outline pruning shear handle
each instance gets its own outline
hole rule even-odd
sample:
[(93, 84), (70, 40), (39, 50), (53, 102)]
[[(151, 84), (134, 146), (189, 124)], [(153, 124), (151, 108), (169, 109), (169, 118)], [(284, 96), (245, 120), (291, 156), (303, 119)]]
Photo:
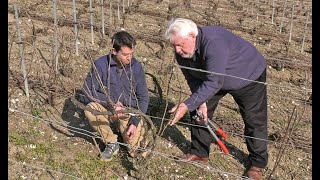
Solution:
[[(212, 129), (212, 128), (216, 129), (214, 130), (225, 139), (227, 138), (227, 134), (222, 131), (222, 129), (218, 128), (215, 124), (214, 122), (209, 119), (206, 120), (208, 121), (204, 121), (204, 123), (206, 127), (216, 141), (218, 145), (222, 150), (224, 153), (229, 154), (229, 152), (228, 150), (221, 140), (220, 140)], [(203, 119), (203, 117), (202, 113), (197, 110), (196, 111), (196, 115), (192, 117), (194, 118), (192, 119), (198, 119), (196, 118), (202, 117)]]
[(228, 138), (227, 137), (227, 134), (220, 128), (216, 126), (216, 125), (212, 120), (208, 119), (209, 125), (214, 128), (219, 135), (224, 139)]
[(205, 125), (216, 141), (218, 145), (222, 150), (225, 154), (229, 154), (229, 152), (225, 145), (223, 143), (217, 136), (211, 128), (208, 123), (209, 122), (205, 122)]

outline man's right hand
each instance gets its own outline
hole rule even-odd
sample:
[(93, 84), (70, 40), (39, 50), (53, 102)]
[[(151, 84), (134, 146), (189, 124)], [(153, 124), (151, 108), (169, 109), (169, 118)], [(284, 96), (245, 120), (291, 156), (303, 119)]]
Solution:
[(170, 110), (167, 112), (171, 113), (175, 113), (173, 118), (169, 121), (169, 125), (173, 126), (171, 125), (173, 125), (181, 119), (188, 110), (188, 109), (185, 103), (181, 103), (181, 104), (175, 106)]
[(126, 138), (128, 139), (132, 139), (132, 138), (136, 133), (136, 129), (137, 129), (135, 125), (133, 124), (131, 124), (128, 129), (126, 133)]

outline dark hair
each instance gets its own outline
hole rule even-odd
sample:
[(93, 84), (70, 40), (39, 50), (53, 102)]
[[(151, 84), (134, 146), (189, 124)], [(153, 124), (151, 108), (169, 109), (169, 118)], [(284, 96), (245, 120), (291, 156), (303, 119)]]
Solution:
[(126, 46), (132, 49), (136, 44), (136, 42), (134, 38), (127, 32), (123, 31), (120, 31), (116, 33), (112, 36), (111, 40), (112, 39), (113, 48), (117, 51), (118, 51), (122, 48), (120, 47)]

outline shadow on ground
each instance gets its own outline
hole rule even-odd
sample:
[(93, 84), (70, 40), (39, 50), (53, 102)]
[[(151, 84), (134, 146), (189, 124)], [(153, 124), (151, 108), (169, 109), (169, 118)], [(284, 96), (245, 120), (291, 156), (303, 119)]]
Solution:
[(229, 152), (235, 160), (236, 160), (240, 163), (246, 168), (250, 165), (250, 163), (248, 158), (248, 154), (247, 154), (232, 144), (231, 144), (225, 140), (222, 140), (225, 145), (229, 151)]
[[(71, 137), (79, 137), (86, 140), (87, 141), (94, 145), (95, 145), (94, 141), (93, 141), (92, 137), (95, 136), (96, 131), (90, 126), (89, 122), (85, 118), (83, 110), (75, 105), (71, 100), (70, 98), (69, 98), (65, 100), (63, 108), (62, 117), (62, 118), (68, 125), (69, 132), (73, 134), (74, 135), (67, 134), (63, 132), (59, 132)], [(99, 146), (102, 142), (101, 143), (99, 138), (95, 138)]]
[[(149, 108), (147, 114), (147, 115), (151, 116), (152, 121), (157, 130), (157, 134), (161, 136), (161, 138), (163, 138), (175, 145), (184, 153), (186, 153), (190, 143), (190, 141), (186, 139), (185, 135), (183, 135), (181, 131), (175, 126), (166, 126), (169, 121), (170, 117), (170, 113), (165, 113), (165, 111), (169, 111), (175, 104), (169, 101), (166, 109), (166, 102), (157, 97), (150, 97), (150, 101)], [(187, 118), (185, 118), (189, 115), (187, 115), (178, 122), (180, 122), (189, 123)], [(162, 134), (159, 134), (161, 123), (162, 125), (162, 131), (165, 127), (165, 129)], [(162, 118), (164, 115), (164, 120), (162, 123)]]

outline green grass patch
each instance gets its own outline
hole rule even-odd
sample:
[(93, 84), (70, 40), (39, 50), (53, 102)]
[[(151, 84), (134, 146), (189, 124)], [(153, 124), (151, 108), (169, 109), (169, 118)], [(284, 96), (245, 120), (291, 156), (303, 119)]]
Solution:
[(13, 159), (16, 159), (16, 161), (23, 162), (29, 162), (29, 159), (30, 161), (32, 157), (28, 154), (24, 153), (25, 154), (21, 153), (18, 153), (18, 155), (17, 153)]
[(55, 151), (53, 145), (51, 144), (36, 144), (34, 149), (33, 150), (38, 156), (45, 155), (47, 155), (51, 154)]
[(27, 138), (26, 137), (19, 134), (15, 132), (9, 132), (9, 142), (14, 144), (15, 145), (25, 145), (30, 144)]
[(284, 119), (274, 119), (273, 122), (274, 123), (278, 126), (285, 127), (286, 127), (286, 126), (288, 123), (288, 121)]
[[(73, 164), (69, 162), (61, 162), (60, 160), (58, 161), (53, 160), (55, 159), (51, 159), (47, 161), (46, 160), (46, 165), (47, 165), (58, 171), (67, 173), (68, 174), (74, 174), (71, 172), (76, 172), (76, 170), (74, 164)], [(69, 177), (70, 179), (70, 176), (66, 176), (66, 178)], [(77, 175), (76, 175), (74, 176), (79, 176)]]
[(31, 114), (36, 117), (42, 118), (41, 114), (42, 112), (42, 110), (38, 108), (32, 108), (31, 110)]
[[(82, 173), (80, 174), (86, 178), (93, 178), (93, 179), (101, 177), (101, 175), (105, 172), (106, 166), (105, 162), (99, 158), (95, 157), (92, 156), (86, 153), (81, 152), (76, 154), (75, 161), (77, 163), (81, 163), (81, 166), (79, 166), (80, 169), (78, 170)], [(112, 161), (110, 162), (108, 162), (108, 167), (112, 166)]]

